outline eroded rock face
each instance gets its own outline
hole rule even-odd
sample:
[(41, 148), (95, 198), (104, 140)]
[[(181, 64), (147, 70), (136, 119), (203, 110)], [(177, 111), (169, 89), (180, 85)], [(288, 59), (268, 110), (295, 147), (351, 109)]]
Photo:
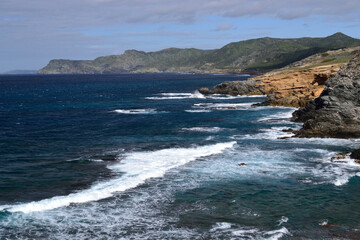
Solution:
[(334, 74), (339, 71), (340, 67), (348, 63), (356, 54), (360, 49), (359, 47), (342, 49), (316, 54), (289, 65), (283, 68), (277, 69), (260, 76), (245, 81), (225, 82), (216, 86), (215, 88), (210, 90), (206, 88), (198, 90), (204, 94), (217, 94), (244, 95), (258, 95), (260, 94), (267, 95), (265, 102), (257, 105), (285, 106), (290, 107), (305, 107), (308, 102), (320, 96), (325, 87), (327, 80)]
[(360, 53), (358, 53), (349, 63), (341, 68), (339, 72), (338, 72), (326, 82), (326, 86), (325, 88), (319, 97), (311, 101), (303, 108), (294, 113), (294, 120), (300, 122), (304, 122), (303, 128), (298, 132), (297, 136), (302, 137), (324, 137), (347, 138), (360, 138)]
[(319, 96), (325, 87), (324, 83), (330, 76), (338, 71), (340, 67), (338, 63), (333, 65), (324, 66), (298, 71), (294, 71), (285, 73), (281, 72), (274, 72), (244, 81), (240, 81), (224, 82), (209, 90), (208, 88), (203, 88), (199, 89), (199, 92), (206, 95), (211, 94), (225, 94), (234, 96), (239, 95), (267, 95), (265, 102), (257, 105), (263, 105), (295, 107), (303, 107), (311, 100)]
[(267, 96), (266, 101), (260, 105), (282, 106), (295, 107), (303, 107), (311, 100), (319, 96), (325, 87), (326, 80), (330, 78), (330, 76), (338, 71), (340, 67), (339, 64), (330, 65), (310, 68), (297, 71), (283, 72), (274, 72), (255, 78), (259, 81), (262, 88)]

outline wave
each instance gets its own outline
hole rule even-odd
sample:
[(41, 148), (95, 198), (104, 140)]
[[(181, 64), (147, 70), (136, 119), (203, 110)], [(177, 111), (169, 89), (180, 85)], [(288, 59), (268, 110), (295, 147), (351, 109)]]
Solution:
[(293, 136), (294, 136), (294, 134), (290, 132), (286, 132), (282, 131), (288, 129), (289, 128), (287, 127), (272, 127), (268, 129), (260, 129), (261, 132), (256, 134), (235, 135), (234, 135), (230, 138), (235, 139), (257, 139), (276, 140), (282, 138), (289, 138)]
[(223, 237), (224, 235), (229, 237), (232, 236), (231, 238), (232, 240), (235, 235), (235, 237), (239, 237), (242, 239), (267, 239), (276, 240), (281, 238), (285, 236), (286, 235), (291, 235), (287, 228), (283, 227), (279, 229), (268, 231), (262, 231), (256, 228), (240, 227), (235, 224), (233, 224), (225, 222), (220, 222), (215, 224), (215, 226), (209, 231), (211, 232), (216, 236), (221, 236)]
[(350, 158), (349, 153), (342, 159), (338, 159), (332, 160), (331, 158), (337, 153), (333, 152), (329, 152), (316, 167), (312, 169), (312, 173), (316, 176), (320, 176), (325, 179), (325, 183), (331, 183), (337, 186), (341, 186), (347, 184), (352, 177), (359, 176), (360, 170), (360, 164), (356, 163), (354, 160)]
[(161, 93), (157, 95), (162, 95), (160, 96), (151, 97), (147, 97), (144, 99), (155, 100), (170, 100), (187, 99), (194, 98), (205, 99), (206, 97), (198, 91), (193, 92), (195, 93)]
[(114, 112), (122, 114), (153, 114), (157, 113), (156, 109), (116, 109), (118, 110), (114, 110)]
[(205, 99), (224, 100), (229, 99), (248, 98), (263, 98), (267, 96), (265, 95), (249, 95), (251, 96), (244, 95), (230, 96), (232, 95), (218, 94), (204, 95), (200, 93), (200, 92), (196, 90), (195, 92), (191, 93), (164, 93), (156, 94), (160, 96), (146, 97), (145, 98), (145, 99), (154, 100), (170, 100), (191, 99)]
[(187, 131), (204, 132), (213, 132), (211, 133), (219, 132), (223, 130), (224, 130), (224, 128), (214, 127), (193, 127), (189, 128), (183, 128), (180, 130)]
[(211, 110), (201, 109), (196, 109), (192, 110), (185, 110), (185, 112), (194, 113), (198, 113), (211, 112)]
[(123, 175), (105, 182), (98, 183), (87, 189), (64, 196), (58, 196), (51, 198), (33, 202), (9, 206), (10, 205), (0, 206), (0, 210), (5, 210), (11, 212), (20, 212), (27, 213), (43, 211), (68, 206), (75, 203), (82, 203), (99, 200), (111, 197), (117, 192), (121, 192), (129, 189), (134, 188), (143, 183), (148, 179), (162, 177), (166, 171), (180, 166), (199, 158), (221, 153), (226, 149), (231, 148), (237, 143), (234, 141), (232, 142), (218, 143), (217, 144), (201, 146), (190, 148), (173, 148), (154, 151), (135, 152), (127, 154), (119, 163), (107, 166), (114, 172)]
[(202, 103), (194, 104), (194, 107), (197, 108), (208, 110), (244, 110), (252, 108), (252, 105), (258, 103), (256, 102), (251, 102), (249, 103)]
[(287, 107), (288, 111), (278, 113), (270, 115), (266, 117), (262, 118), (259, 119), (258, 122), (288, 122), (292, 119), (293, 115), (292, 116), (293, 112), (297, 110), (297, 108), (288, 108)]

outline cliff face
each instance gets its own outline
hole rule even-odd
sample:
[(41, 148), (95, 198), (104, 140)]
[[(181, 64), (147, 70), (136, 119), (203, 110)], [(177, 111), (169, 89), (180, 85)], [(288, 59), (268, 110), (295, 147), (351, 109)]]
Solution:
[(337, 33), (325, 38), (308, 38), (288, 39), (266, 38), (255, 39), (231, 43), (219, 49), (211, 50), (203, 50), (191, 48), (187, 49), (170, 48), (154, 52), (147, 52), (132, 50), (125, 51), (123, 55), (115, 55), (96, 58), (95, 60), (51, 60), (47, 66), (39, 70), (39, 74), (92, 74), (115, 73), (173, 72), (216, 73), (240, 73), (238, 72), (257, 74), (267, 72), (287, 65), (312, 55), (316, 53), (348, 47), (360, 46), (360, 40), (352, 38), (341, 33)]
[(267, 96), (266, 101), (260, 105), (296, 107), (303, 107), (311, 100), (319, 96), (325, 87), (326, 80), (330, 78), (331, 75), (337, 72), (340, 68), (340, 64), (332, 64), (334, 65), (321, 66), (308, 69), (304, 69), (287, 73), (281, 73), (273, 75), (265, 75), (255, 78), (259, 81), (259, 85)]
[(265, 102), (259, 105), (283, 106), (294, 107), (304, 107), (311, 100), (319, 97), (325, 86), (325, 82), (353, 57), (360, 48), (356, 47), (343, 49), (316, 54), (302, 60), (280, 69), (272, 71), (261, 76), (244, 81), (225, 82), (216, 86), (212, 89), (202, 88), (198, 91), (204, 94), (218, 94), (241, 95), (267, 95)]
[(360, 51), (348, 64), (344, 66), (332, 77), (326, 82), (326, 87), (319, 97), (309, 102), (306, 107), (299, 110), (294, 113), (294, 120), (300, 122), (304, 122), (304, 125), (297, 135), (300, 137), (324, 137), (347, 138), (360, 138)]

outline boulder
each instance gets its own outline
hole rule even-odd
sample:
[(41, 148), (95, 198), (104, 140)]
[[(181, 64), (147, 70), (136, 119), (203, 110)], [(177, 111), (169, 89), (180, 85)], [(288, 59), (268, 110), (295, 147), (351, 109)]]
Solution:
[(360, 160), (360, 149), (358, 149), (354, 151), (350, 154), (350, 158), (358, 160)]

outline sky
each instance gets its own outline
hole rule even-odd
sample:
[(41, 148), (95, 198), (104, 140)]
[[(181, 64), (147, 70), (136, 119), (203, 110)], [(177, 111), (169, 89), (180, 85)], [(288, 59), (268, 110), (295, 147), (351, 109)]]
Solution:
[(155, 51), (171, 47), (209, 49), (219, 48), (231, 42), (264, 37), (288, 38), (307, 37), (324, 37), (338, 32), (342, 32), (354, 38), (360, 38), (360, 0), (218, 0), (0, 0), (0, 73), (17, 69), (37, 70), (43, 67), (52, 59), (93, 59), (99, 56), (121, 54), (128, 49), (134, 49), (146, 51)]

